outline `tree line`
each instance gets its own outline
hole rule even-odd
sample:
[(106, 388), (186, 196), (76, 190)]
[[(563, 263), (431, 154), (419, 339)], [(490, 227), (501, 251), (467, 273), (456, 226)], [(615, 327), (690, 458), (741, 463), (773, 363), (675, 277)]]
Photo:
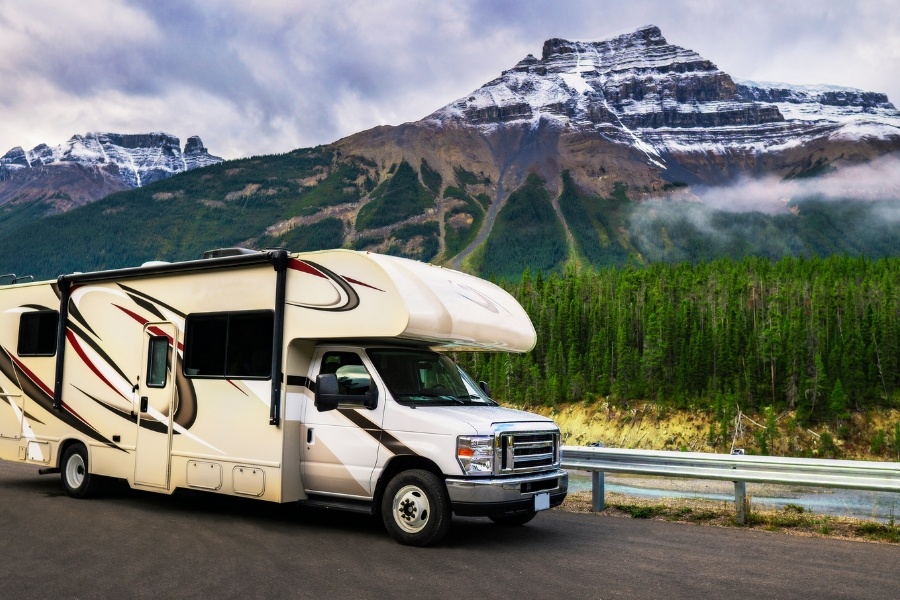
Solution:
[(596, 270), (571, 268), (546, 276), (525, 271), (518, 283), (504, 284), (529, 313), (537, 333), (537, 345), (529, 354), (471, 354), (458, 357), (467, 369), (490, 384), (493, 396), (505, 401), (548, 405), (598, 399), (622, 403), (637, 399), (656, 401), (663, 408), (756, 412), (765, 409), (794, 410), (800, 423), (846, 418), (851, 410), (900, 406), (900, 258), (869, 259), (835, 256), (827, 258), (787, 258), (774, 262), (765, 258), (723, 259), (701, 264), (657, 264)]

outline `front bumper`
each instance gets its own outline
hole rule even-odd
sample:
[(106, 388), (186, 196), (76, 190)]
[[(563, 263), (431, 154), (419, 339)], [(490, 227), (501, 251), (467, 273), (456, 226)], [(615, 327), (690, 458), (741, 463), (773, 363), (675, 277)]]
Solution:
[(454, 513), (460, 516), (499, 516), (534, 511), (534, 496), (538, 494), (550, 493), (550, 508), (560, 505), (566, 497), (568, 485), (568, 475), (566, 471), (560, 469), (548, 473), (530, 474), (525, 476), (502, 478), (447, 478), (446, 483)]

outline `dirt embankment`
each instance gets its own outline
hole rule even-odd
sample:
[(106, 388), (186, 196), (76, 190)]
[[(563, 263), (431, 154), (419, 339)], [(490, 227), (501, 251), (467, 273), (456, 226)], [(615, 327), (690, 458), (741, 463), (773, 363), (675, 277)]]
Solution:
[(661, 409), (651, 402), (633, 402), (626, 408), (600, 402), (593, 404), (573, 404), (553, 409), (542, 407), (527, 409), (552, 417), (561, 428), (564, 445), (586, 445), (598, 441), (609, 447), (728, 453), (734, 448), (744, 449), (746, 453), (791, 456), (886, 461), (900, 461), (900, 440), (897, 436), (897, 425), (900, 421), (900, 411), (894, 409), (855, 413), (845, 420), (810, 425), (800, 423), (794, 412), (748, 414), (735, 410), (724, 416), (700, 411)]

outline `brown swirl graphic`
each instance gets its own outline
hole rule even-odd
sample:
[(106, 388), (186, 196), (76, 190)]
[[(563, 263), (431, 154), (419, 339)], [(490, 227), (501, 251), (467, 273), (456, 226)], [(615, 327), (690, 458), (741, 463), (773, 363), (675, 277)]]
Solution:
[(111, 447), (120, 448), (110, 440), (103, 436), (80, 417), (68, 406), (63, 402), (62, 410), (54, 410), (52, 394), (46, 392), (48, 388), (44, 385), (25, 367), (17, 362), (5, 347), (0, 346), (0, 371), (12, 382), (18, 381), (21, 386), (22, 393), (51, 415), (55, 415), (67, 425), (80, 432)]

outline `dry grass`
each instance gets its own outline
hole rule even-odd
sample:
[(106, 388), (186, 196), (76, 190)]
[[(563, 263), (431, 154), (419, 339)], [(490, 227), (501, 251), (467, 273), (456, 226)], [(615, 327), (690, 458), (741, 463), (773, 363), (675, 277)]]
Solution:
[(711, 419), (702, 413), (684, 411), (661, 413), (651, 403), (635, 403), (629, 408), (617, 407), (605, 402), (594, 405), (569, 405), (550, 414), (560, 427), (563, 434), (563, 443), (567, 445), (585, 445), (599, 440), (608, 446), (624, 448), (667, 449), (708, 452), (715, 451), (706, 441)]
[[(729, 421), (724, 432), (713, 414), (700, 411), (680, 410), (661, 410), (652, 402), (630, 402), (625, 408), (603, 401), (595, 403), (581, 403), (565, 405), (557, 409), (542, 407), (523, 407), (529, 410), (552, 417), (560, 427), (564, 445), (586, 445), (592, 442), (601, 442), (608, 447), (729, 453), (732, 447), (743, 448), (750, 454), (761, 454), (759, 436), (764, 428), (765, 415), (743, 414), (738, 421)], [(900, 410), (885, 410), (854, 414), (843, 423), (824, 423), (809, 427), (798, 424), (792, 411), (776, 415), (775, 433), (767, 442), (769, 455), (800, 456), (871, 460), (899, 460), (888, 453), (873, 454), (871, 441), (876, 430), (890, 431), (900, 419)]]

